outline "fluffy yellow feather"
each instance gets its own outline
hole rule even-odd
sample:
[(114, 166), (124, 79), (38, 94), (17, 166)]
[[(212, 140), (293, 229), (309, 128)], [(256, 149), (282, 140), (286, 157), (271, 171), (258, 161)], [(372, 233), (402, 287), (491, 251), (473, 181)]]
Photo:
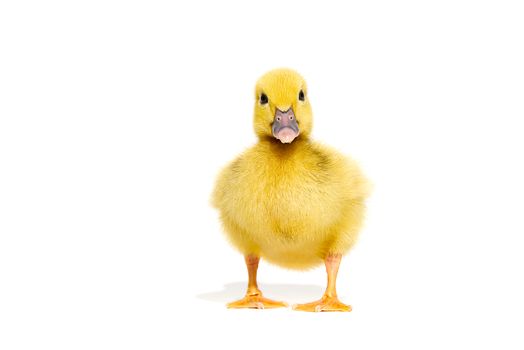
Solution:
[[(212, 203), (219, 211), (224, 230), (233, 245), (246, 256), (262, 257), (270, 262), (287, 268), (306, 269), (322, 263), (329, 256), (343, 255), (353, 246), (363, 222), (366, 198), (368, 194), (368, 182), (354, 161), (331, 148), (311, 140), (312, 114), (305, 81), (297, 72), (289, 69), (277, 69), (267, 73), (258, 80), (255, 91), (254, 128), (259, 141), (240, 155), (220, 172), (212, 197)], [(290, 111), (290, 122), (296, 119), (297, 132), (287, 129), (295, 137), (291, 142), (279, 140), (275, 135), (274, 123), (280, 118), (275, 117), (282, 111)]]

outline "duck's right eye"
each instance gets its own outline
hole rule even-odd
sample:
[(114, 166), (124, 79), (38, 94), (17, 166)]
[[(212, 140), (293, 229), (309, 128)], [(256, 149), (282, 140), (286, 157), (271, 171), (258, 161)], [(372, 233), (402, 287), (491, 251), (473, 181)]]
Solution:
[(268, 98), (266, 94), (262, 93), (260, 96), (260, 102), (261, 104), (265, 104), (268, 103)]

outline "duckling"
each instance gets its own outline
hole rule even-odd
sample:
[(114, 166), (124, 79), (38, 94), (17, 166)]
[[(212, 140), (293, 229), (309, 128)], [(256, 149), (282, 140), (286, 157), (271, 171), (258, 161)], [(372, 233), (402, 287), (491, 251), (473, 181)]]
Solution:
[(301, 311), (351, 311), (351, 306), (342, 303), (337, 297), (336, 286), (337, 275), (342, 256), (347, 253), (354, 244), (363, 223), (365, 208), (365, 200), (368, 195), (368, 182), (355, 162), (332, 148), (313, 141), (310, 137), (312, 126), (312, 112), (305, 80), (299, 73), (291, 69), (281, 68), (267, 72), (257, 81), (255, 90), (254, 129), (259, 141), (241, 154), (219, 173), (212, 196), (212, 204), (217, 209), (226, 235), (234, 246), (243, 254), (248, 274), (247, 294), (241, 299), (228, 304), (228, 308), (274, 308), (288, 306), (285, 302), (272, 300), (263, 296), (257, 284), (257, 272), (260, 258), (286, 268), (303, 270), (324, 264), (327, 272), (327, 287), (321, 299), (310, 303), (294, 305), (293, 309)]

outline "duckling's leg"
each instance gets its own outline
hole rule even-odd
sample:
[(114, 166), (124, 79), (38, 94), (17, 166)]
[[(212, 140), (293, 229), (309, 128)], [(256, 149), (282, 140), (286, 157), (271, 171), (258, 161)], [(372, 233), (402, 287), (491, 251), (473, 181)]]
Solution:
[(341, 255), (338, 254), (334, 255), (328, 255), (325, 260), (325, 264), (328, 278), (327, 288), (323, 296), (320, 300), (311, 303), (294, 305), (293, 310), (314, 312), (325, 311), (343, 311), (348, 312), (352, 310), (350, 305), (347, 305), (339, 301), (336, 292), (336, 279), (341, 259)]
[(276, 301), (263, 297), (262, 294), (257, 285), (257, 271), (260, 258), (258, 256), (246, 255), (245, 260), (248, 272), (248, 288), (245, 297), (237, 301), (227, 304), (227, 308), (254, 308), (259, 309), (270, 308), (287, 307), (287, 303)]

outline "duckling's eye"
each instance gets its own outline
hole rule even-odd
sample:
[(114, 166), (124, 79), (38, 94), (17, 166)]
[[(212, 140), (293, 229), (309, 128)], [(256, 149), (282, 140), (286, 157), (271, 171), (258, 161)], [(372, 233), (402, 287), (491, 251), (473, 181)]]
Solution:
[(305, 96), (303, 90), (300, 90), (299, 95), (299, 99), (300, 101), (304, 101), (305, 100)]
[(268, 98), (266, 94), (262, 93), (260, 96), (260, 103), (263, 104), (267, 104), (268, 102)]

